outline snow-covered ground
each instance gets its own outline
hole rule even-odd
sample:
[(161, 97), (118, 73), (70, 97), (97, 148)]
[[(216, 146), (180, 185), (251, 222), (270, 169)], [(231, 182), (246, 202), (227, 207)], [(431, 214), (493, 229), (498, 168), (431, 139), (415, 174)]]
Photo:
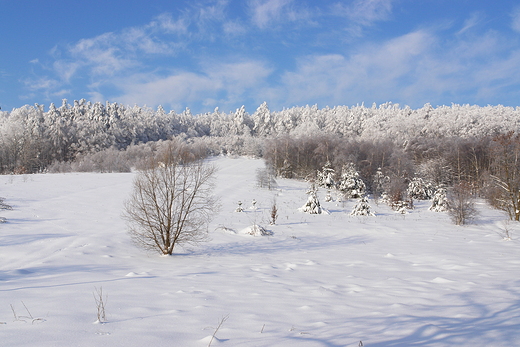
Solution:
[[(505, 214), (478, 204), (480, 214), (475, 224), (462, 227), (453, 225), (446, 214), (428, 211), (428, 202), (419, 202), (409, 215), (397, 215), (386, 206), (372, 204), (377, 217), (353, 217), (348, 215), (356, 201), (324, 203), (325, 191), (318, 194), (329, 214), (311, 215), (297, 211), (306, 201), (307, 183), (289, 180), (278, 180), (279, 190), (256, 189), (255, 171), (264, 165), (262, 161), (244, 158), (219, 158), (212, 161), (219, 169), (215, 193), (221, 197), (221, 210), (210, 226), (210, 241), (197, 247), (178, 248), (172, 257), (146, 253), (132, 244), (121, 216), (123, 203), (130, 193), (133, 174), (109, 174), (81, 173), (20, 176), (0, 176), (0, 194), (14, 210), (0, 212), (9, 222), (0, 225), (0, 346), (209, 346), (266, 346), (359, 346), (379, 347), (404, 346), (520, 346), (520, 227), (514, 222), (507, 224)], [(94, 293), (101, 288), (106, 296), (107, 324), (93, 324), (97, 320)], [(273, 232), (272, 236), (251, 236), (241, 232), (258, 223)], [(269, 211), (274, 198), (277, 202), (279, 217), (277, 225), (269, 226)], [(243, 202), (245, 213), (234, 212), (239, 200)], [(512, 241), (503, 240), (505, 227), (511, 231)], [(256, 210), (249, 209), (254, 198), (258, 201)], [(212, 342), (211, 337), (222, 322)]]

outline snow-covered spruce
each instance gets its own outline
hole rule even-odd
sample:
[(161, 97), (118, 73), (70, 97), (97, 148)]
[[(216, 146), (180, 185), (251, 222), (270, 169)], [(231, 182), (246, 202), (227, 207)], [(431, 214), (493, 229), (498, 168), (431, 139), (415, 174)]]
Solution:
[(322, 209), (319, 201), (317, 195), (317, 189), (316, 187), (313, 183), (308, 190), (307, 192), (308, 196), (307, 202), (299, 210), (306, 213), (313, 214), (321, 214), (323, 213), (323, 209)]
[(385, 186), (387, 185), (390, 180), (390, 178), (389, 177), (384, 175), (381, 168), (378, 168), (376, 172), (373, 177), (372, 184), (372, 192), (374, 196), (375, 199), (388, 200), (388, 196), (385, 190)]
[(327, 202), (331, 202), (333, 200), (330, 189), (328, 191), (327, 189), (327, 194), (325, 198), (326, 203)]
[(433, 197), (435, 190), (433, 185), (419, 177), (415, 177), (408, 183), (407, 193), (408, 197), (417, 200), (429, 200)]
[(366, 196), (365, 196), (361, 198), (360, 198), (354, 207), (351, 213), (349, 214), (352, 216), (375, 216), (375, 213), (373, 213), (370, 205)]
[(334, 187), (335, 185), (334, 179), (335, 171), (332, 167), (330, 161), (327, 161), (325, 165), (323, 166), (322, 170), (317, 172), (317, 182), (318, 186), (323, 187), (330, 189)]
[(360, 198), (364, 196), (366, 191), (366, 186), (362, 179), (359, 177), (359, 173), (356, 168), (354, 163), (350, 163), (343, 166), (342, 170), (342, 174), (340, 180), (337, 185), (338, 189), (342, 194), (345, 199)]
[(397, 201), (393, 203), (392, 202), (391, 206), (395, 213), (406, 214), (408, 214), (408, 210), (410, 209), (408, 202), (404, 201)]
[(439, 188), (435, 193), (432, 199), (432, 203), (430, 207), (429, 206), (429, 210), (436, 212), (446, 212), (448, 211), (448, 207), (447, 190), (444, 188)]

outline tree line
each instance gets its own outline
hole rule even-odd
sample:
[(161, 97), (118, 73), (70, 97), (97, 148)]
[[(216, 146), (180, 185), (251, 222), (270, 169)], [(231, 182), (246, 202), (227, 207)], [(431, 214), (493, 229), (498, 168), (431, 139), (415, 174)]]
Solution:
[(216, 109), (210, 113), (193, 115), (188, 108), (183, 113), (167, 112), (162, 108), (130, 107), (115, 103), (94, 103), (84, 100), (76, 101), (71, 105), (64, 99), (60, 107), (51, 104), (46, 112), (43, 105), (27, 106), (0, 113), (0, 174), (69, 171), (128, 171), (139, 166), (171, 145), (172, 141), (183, 146), (186, 155), (196, 158), (212, 155), (226, 154), (249, 155), (264, 158), (277, 175), (290, 178), (316, 179), (317, 173), (328, 163), (339, 177), (344, 167), (355, 167), (368, 192), (378, 194), (374, 178), (379, 174), (387, 178), (387, 193), (401, 196), (411, 182), (420, 179), (436, 189), (462, 184), (470, 188), (473, 194), (484, 196), (495, 206), (508, 212), (513, 220), (520, 220), (520, 174), (518, 156), (520, 151), (519, 136), (520, 108), (497, 106), (484, 107), (465, 105), (442, 106), (435, 108), (428, 104), (416, 110), (390, 103), (369, 107), (363, 105), (351, 107), (341, 106), (320, 109), (316, 106), (295, 107), (272, 113), (265, 102), (252, 114), (247, 113), (244, 106), (231, 113), (224, 113)]
[(194, 115), (187, 109), (181, 113), (167, 112), (161, 107), (154, 109), (137, 106), (131, 107), (116, 103), (92, 103), (83, 99), (69, 104), (65, 99), (59, 107), (51, 103), (46, 111), (43, 105), (25, 106), (0, 113), (0, 173), (45, 172), (52, 164), (72, 162), (101, 151), (109, 149), (120, 151), (136, 145), (179, 137), (193, 142), (206, 143), (213, 153), (235, 153), (262, 156), (262, 139), (289, 136), (293, 138), (304, 138), (312, 135), (331, 136), (354, 140), (363, 143), (387, 141), (393, 145), (407, 144), (408, 148), (415, 146), (418, 157), (431, 154), (418, 147), (439, 139), (465, 139), (489, 137), (512, 130), (518, 131), (520, 127), (520, 108), (497, 106), (484, 107), (465, 105), (439, 106), (435, 108), (428, 104), (417, 110), (389, 103), (368, 107), (361, 105), (351, 107), (342, 106), (319, 108), (315, 106), (294, 107), (275, 112), (270, 111), (266, 103), (261, 104), (251, 115), (242, 107), (233, 112), (226, 113), (216, 109), (212, 112)]

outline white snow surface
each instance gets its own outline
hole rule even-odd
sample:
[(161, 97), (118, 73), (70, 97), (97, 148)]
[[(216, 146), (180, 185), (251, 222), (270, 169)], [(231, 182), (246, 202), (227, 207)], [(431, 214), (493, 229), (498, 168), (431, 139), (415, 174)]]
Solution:
[[(219, 167), (215, 193), (221, 197), (221, 210), (209, 226), (210, 241), (196, 246), (175, 249), (173, 257), (144, 252), (132, 244), (121, 216), (124, 202), (130, 194), (134, 173), (113, 174), (79, 173), (20, 176), (0, 176), (0, 193), (14, 209), (0, 213), (8, 222), (0, 225), (0, 346), (202, 346), (245, 346), (359, 346), (361, 340), (366, 347), (441, 346), (520, 346), (520, 229), (514, 221), (506, 225), (512, 236), (511, 242), (504, 239), (505, 215), (479, 202), (480, 215), (473, 225), (454, 226), (446, 214), (428, 211), (429, 202), (415, 202), (416, 209), (405, 215), (397, 215), (386, 206), (370, 201), (378, 217), (356, 217), (348, 215), (357, 201), (321, 203), (331, 214), (311, 215), (297, 211), (306, 200), (307, 182), (278, 179), (279, 189), (271, 191), (256, 187), (256, 169), (264, 166), (261, 160), (223, 157), (210, 160)], [(100, 287), (106, 295), (106, 324), (92, 324), (97, 320), (94, 294)], [(271, 236), (241, 235), (240, 230), (258, 224), (273, 232)], [(257, 209), (235, 213), (237, 201), (249, 201), (257, 199)], [(276, 225), (269, 225), (269, 213), (275, 196), (279, 215)], [(227, 315), (215, 337), (211, 339), (219, 323)], [(321, 202), (327, 191), (319, 190)]]

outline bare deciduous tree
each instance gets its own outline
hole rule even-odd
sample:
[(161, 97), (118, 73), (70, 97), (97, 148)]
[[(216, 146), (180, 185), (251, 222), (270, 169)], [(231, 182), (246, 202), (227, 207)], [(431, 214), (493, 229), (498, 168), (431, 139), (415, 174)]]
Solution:
[(511, 220), (520, 221), (520, 135), (512, 131), (507, 133), (496, 136), (493, 140), (492, 155), (493, 153), (493, 165), (494, 175), (492, 175), (494, 186), (498, 188), (495, 192), (494, 200), (492, 204), (507, 212)]
[(449, 191), (448, 198), (448, 212), (453, 221), (457, 225), (462, 225), (466, 224), (477, 216), (477, 211), (474, 205), (474, 196), (472, 192), (472, 188), (470, 184), (466, 182), (462, 182), (457, 184)]
[(132, 195), (126, 203), (123, 216), (129, 224), (129, 231), (134, 241), (139, 245), (147, 249), (160, 251), (163, 255), (171, 255), (176, 244), (196, 243), (204, 240), (207, 234), (207, 224), (218, 207), (217, 200), (212, 196), (213, 180), (216, 169), (212, 166), (200, 160), (187, 163), (182, 161), (178, 156), (168, 155), (164, 161), (139, 172), (134, 182)]

